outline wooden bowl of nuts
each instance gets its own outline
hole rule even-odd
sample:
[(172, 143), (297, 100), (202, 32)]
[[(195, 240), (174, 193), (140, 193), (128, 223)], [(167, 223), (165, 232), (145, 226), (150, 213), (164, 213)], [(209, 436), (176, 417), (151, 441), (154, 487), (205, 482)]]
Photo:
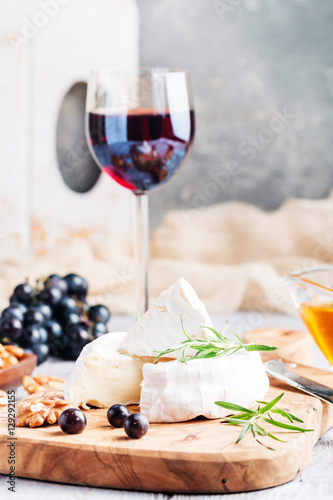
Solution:
[(0, 389), (4, 390), (13, 389), (21, 385), (23, 376), (31, 374), (37, 363), (37, 356), (34, 354), (26, 353), (22, 348), (11, 345), (4, 345), (0, 344)]

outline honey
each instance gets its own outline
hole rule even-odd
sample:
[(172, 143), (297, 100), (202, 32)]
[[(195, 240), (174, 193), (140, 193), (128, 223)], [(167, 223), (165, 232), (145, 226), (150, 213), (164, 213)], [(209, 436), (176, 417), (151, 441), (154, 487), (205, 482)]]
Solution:
[(333, 366), (333, 303), (317, 305), (305, 302), (299, 305), (299, 312), (303, 321), (319, 347), (331, 365)]

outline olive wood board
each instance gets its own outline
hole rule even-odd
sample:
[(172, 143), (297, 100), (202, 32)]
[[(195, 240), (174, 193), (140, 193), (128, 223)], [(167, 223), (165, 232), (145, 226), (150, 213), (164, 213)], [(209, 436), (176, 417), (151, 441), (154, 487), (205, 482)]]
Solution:
[[(66, 483), (130, 490), (187, 493), (219, 493), (248, 491), (280, 485), (295, 478), (308, 464), (313, 448), (321, 435), (333, 425), (333, 406), (309, 395), (302, 393), (271, 377), (271, 386), (265, 400), (271, 399), (284, 392), (284, 396), (279, 406), (304, 419), (304, 427), (313, 428), (315, 432), (299, 433), (277, 428), (263, 422), (265, 428), (288, 442), (284, 443), (262, 438), (265, 442), (274, 447), (275, 451), (269, 450), (255, 442), (249, 434), (238, 445), (234, 444), (242, 428), (219, 423), (222, 421), (199, 418), (188, 422), (169, 424), (151, 424), (148, 434), (137, 441), (127, 437), (123, 429), (114, 429), (107, 422), (105, 409), (93, 409), (86, 411), (87, 427), (80, 435), (65, 435), (57, 425), (46, 425), (36, 428), (16, 428), (16, 476)], [(302, 365), (297, 363), (296, 372), (325, 384), (333, 388), (333, 374), (313, 367)], [(8, 442), (7, 429), (7, 410), (0, 411), (0, 436), (1, 450), (5, 449)], [(9, 474), (6, 453), (0, 453), (0, 473)], [(255, 332), (258, 341), (265, 339), (265, 330)], [(61, 390), (52, 389), (48, 394), (62, 394)], [(281, 337), (281, 328), (275, 331)]]

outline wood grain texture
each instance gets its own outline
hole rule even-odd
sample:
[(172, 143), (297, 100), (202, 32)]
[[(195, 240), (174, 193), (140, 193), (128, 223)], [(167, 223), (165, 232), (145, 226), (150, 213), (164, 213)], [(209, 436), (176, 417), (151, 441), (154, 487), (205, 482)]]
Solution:
[(314, 352), (313, 348), (314, 344), (314, 340), (309, 333), (293, 329), (279, 328), (273, 327), (271, 328), (267, 328), (257, 329), (249, 331), (243, 336), (243, 340), (248, 343), (255, 342), (262, 344), (274, 346), (278, 347), (277, 351), (261, 352), (261, 356), (264, 362), (278, 357), (287, 359), (294, 362), (312, 366), (314, 361)]
[[(302, 434), (274, 428), (275, 434), (288, 442), (282, 443), (271, 441), (276, 451), (270, 451), (257, 444), (248, 435), (239, 445), (234, 444), (239, 433), (239, 428), (220, 424), (220, 420), (195, 419), (189, 422), (170, 424), (153, 424), (145, 437), (140, 440), (130, 440), (121, 429), (114, 429), (107, 423), (106, 410), (87, 410), (87, 427), (82, 434), (70, 436), (63, 433), (57, 425), (34, 428), (17, 428), (17, 453), (16, 472), (18, 476), (61, 482), (132, 490), (189, 493), (218, 493), (255, 490), (282, 484), (295, 478), (307, 465), (314, 445), (322, 434), (333, 425), (333, 406), (298, 391), (272, 378), (268, 398), (272, 398), (284, 391), (285, 395), (281, 401), (280, 407), (287, 409), (304, 420), (304, 427), (315, 428), (314, 432)], [(333, 387), (333, 374), (307, 366), (297, 365), (296, 371)], [(0, 438), (1, 450), (7, 445), (6, 409), (0, 413)], [(8, 474), (7, 456), (0, 454), (0, 473)]]

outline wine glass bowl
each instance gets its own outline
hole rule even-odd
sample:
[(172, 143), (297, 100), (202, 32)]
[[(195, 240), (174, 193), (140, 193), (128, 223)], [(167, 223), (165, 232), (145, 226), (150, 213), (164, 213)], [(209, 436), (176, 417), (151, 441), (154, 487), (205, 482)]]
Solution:
[(142, 68), (136, 71), (125, 73), (120, 73), (105, 69), (92, 72), (91, 82), (88, 87), (86, 125), (87, 137), (94, 158), (101, 169), (121, 185), (137, 194), (144, 193), (167, 182), (179, 170), (190, 150), (193, 141), (195, 125), (194, 113), (192, 107), (192, 98), (188, 72), (161, 68)]

